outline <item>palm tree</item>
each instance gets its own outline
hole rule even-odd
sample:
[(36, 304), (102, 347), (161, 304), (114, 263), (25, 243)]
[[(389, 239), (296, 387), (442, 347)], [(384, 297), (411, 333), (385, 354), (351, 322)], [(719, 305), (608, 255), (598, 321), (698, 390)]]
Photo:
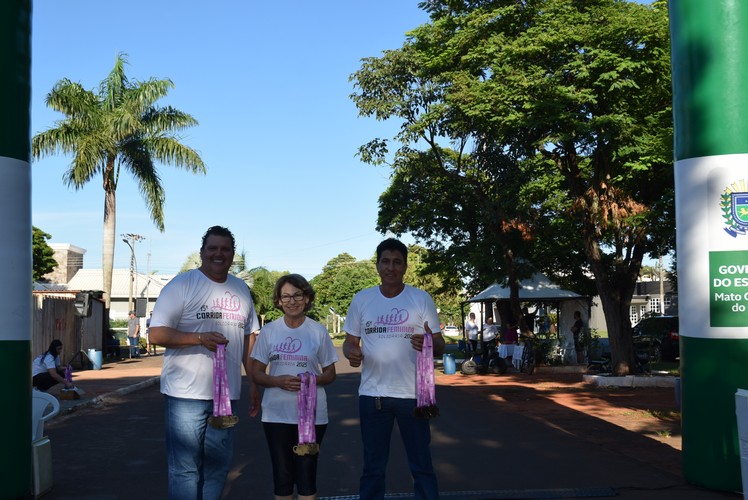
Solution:
[(166, 197), (155, 162), (160, 162), (198, 174), (204, 174), (206, 169), (198, 152), (182, 144), (177, 132), (198, 124), (192, 116), (168, 106), (161, 107), (154, 104), (175, 86), (170, 79), (150, 79), (144, 82), (130, 82), (125, 74), (126, 54), (119, 53), (113, 69), (96, 90), (86, 90), (79, 84), (66, 79), (59, 80), (46, 97), (46, 105), (66, 115), (55, 127), (34, 136), (32, 143), (32, 155), (34, 159), (59, 153), (71, 154), (75, 157), (62, 178), (66, 185), (79, 189), (99, 174), (103, 177), (104, 201), (104, 219), (102, 267), (105, 305), (108, 310), (110, 303), (116, 222), (116, 192), (121, 167), (135, 178), (155, 226), (163, 233), (164, 229), (163, 203)]

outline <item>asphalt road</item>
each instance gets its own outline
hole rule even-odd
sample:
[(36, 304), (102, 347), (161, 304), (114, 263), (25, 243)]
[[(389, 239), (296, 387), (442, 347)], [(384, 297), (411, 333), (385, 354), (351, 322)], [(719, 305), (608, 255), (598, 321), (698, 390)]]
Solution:
[[(586, 440), (583, 435), (569, 431), (551, 417), (547, 420), (530, 419), (504, 405), (484, 387), (439, 385), (436, 398), (442, 415), (432, 421), (432, 452), (440, 483), (441, 498), (471, 499), (528, 498), (602, 498), (688, 500), (739, 499), (740, 495), (703, 490), (686, 484), (681, 476)], [(166, 497), (166, 467), (161, 396), (156, 385), (49, 422), (44, 430), (51, 440), (55, 483), (52, 491), (42, 497), (46, 500), (70, 500), (161, 499)], [(330, 423), (321, 451), (318, 482), (320, 498), (357, 498), (361, 459), (356, 393), (359, 377), (344, 361), (338, 364), (338, 380), (327, 388)], [(247, 400), (240, 407), (234, 463), (224, 494), (225, 499), (272, 499), (271, 469), (260, 420), (247, 417)], [(388, 498), (412, 498), (411, 480), (397, 431), (394, 432), (387, 478)], [(573, 418), (622, 440), (640, 440), (640, 446), (660, 446), (662, 453), (680, 453), (673, 448), (577, 411)], [(569, 419), (569, 408), (558, 408)]]

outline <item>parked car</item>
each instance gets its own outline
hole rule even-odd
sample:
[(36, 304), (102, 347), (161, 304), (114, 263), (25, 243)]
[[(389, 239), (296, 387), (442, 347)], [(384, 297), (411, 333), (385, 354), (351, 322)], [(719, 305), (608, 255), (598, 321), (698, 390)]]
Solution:
[(454, 339), (461, 339), (462, 335), (459, 328), (453, 325), (446, 325), (442, 332), (442, 336)]
[(633, 328), (633, 339), (634, 349), (638, 351), (646, 351), (652, 361), (658, 361), (662, 360), (673, 361), (679, 357), (679, 320), (678, 316), (654, 316), (640, 320)]

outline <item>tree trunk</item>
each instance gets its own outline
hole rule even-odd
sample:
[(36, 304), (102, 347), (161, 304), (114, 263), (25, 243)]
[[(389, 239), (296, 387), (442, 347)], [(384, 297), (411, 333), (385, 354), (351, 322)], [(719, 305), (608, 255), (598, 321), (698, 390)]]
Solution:
[(586, 245), (588, 258), (596, 282), (596, 286), (603, 310), (608, 331), (611, 353), (611, 359), (614, 375), (626, 375), (634, 372), (635, 363), (629, 311), (643, 256), (641, 245), (636, 245), (627, 259), (622, 259), (612, 268), (606, 267), (603, 263), (597, 242), (587, 237)]
[(631, 327), (629, 315), (630, 300), (623, 300), (616, 291), (606, 286), (598, 286), (598, 293), (600, 297), (607, 326), (611, 353), (611, 359), (614, 375), (625, 375), (633, 373), (634, 357), (631, 333)]
[(114, 247), (116, 227), (116, 190), (105, 190), (104, 217), (102, 254), (103, 288), (103, 295), (106, 309), (110, 310), (112, 283)]

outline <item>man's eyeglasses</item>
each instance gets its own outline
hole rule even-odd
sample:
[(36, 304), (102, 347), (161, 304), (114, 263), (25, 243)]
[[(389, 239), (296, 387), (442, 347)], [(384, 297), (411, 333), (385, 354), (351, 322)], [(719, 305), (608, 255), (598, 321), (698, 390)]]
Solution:
[(280, 302), (284, 304), (288, 304), (289, 303), (293, 300), (295, 302), (300, 302), (304, 299), (304, 295), (302, 292), (298, 292), (292, 295), (281, 295), (280, 298)]

